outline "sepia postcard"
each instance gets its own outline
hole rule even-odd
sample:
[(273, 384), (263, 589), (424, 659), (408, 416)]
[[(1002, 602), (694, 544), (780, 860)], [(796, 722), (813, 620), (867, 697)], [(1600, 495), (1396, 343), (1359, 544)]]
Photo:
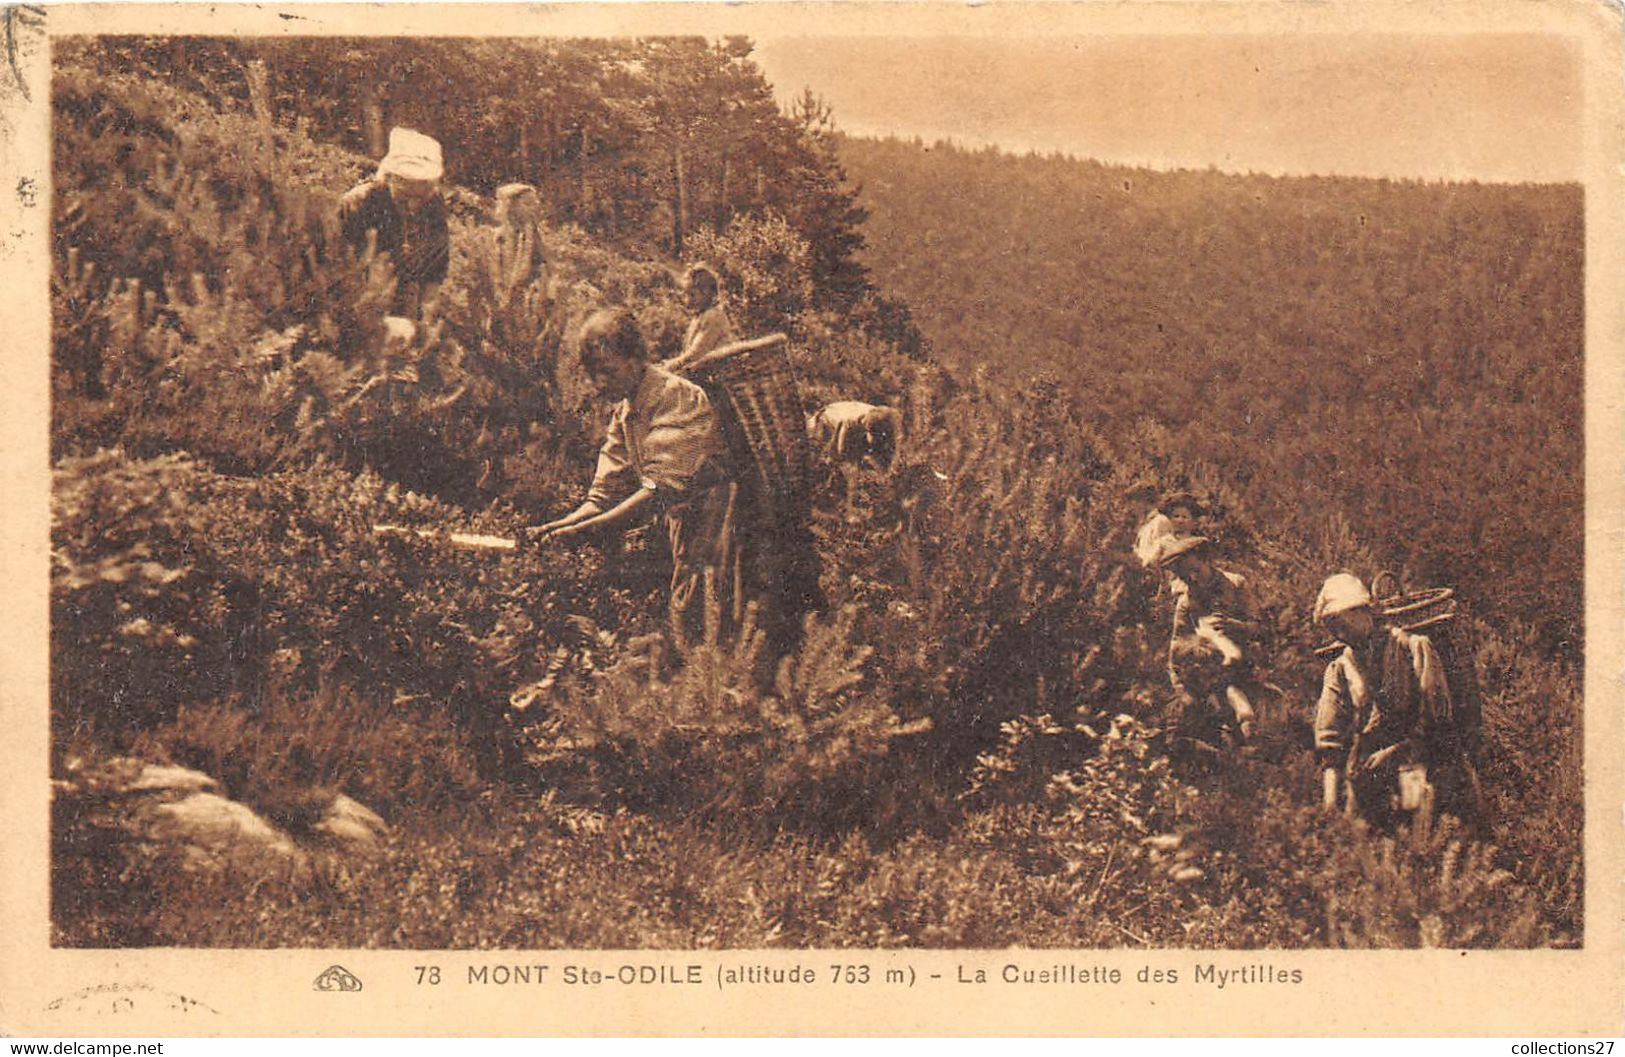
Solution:
[(1128, 3), (21, 5), (0, 6), (0, 316), (7, 324), (0, 528), (4, 871), (0, 895), (0, 1033), (15, 1036), (1622, 1036), (1625, 1032), (1621, 825), (1625, 122), (1620, 8), (1611, 3)]

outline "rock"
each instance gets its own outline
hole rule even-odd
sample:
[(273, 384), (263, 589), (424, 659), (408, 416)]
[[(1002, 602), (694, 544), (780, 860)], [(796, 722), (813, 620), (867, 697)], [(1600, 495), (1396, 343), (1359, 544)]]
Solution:
[(220, 788), (217, 780), (201, 772), (178, 766), (149, 765), (143, 766), (138, 776), (121, 791), (128, 794), (166, 792), (175, 792), (189, 795), (200, 793), (218, 794)]
[(121, 756), (88, 766), (76, 761), (66, 769), (67, 778), (52, 780), (52, 795), (62, 813), (63, 825), (92, 827), (127, 842), (154, 847), (191, 871), (236, 874), (304, 883), (346, 874), (355, 863), (381, 854), (390, 828), (378, 814), (346, 795), (335, 796), (315, 823), (292, 834), (248, 806), (225, 796), (217, 779), (186, 767), (153, 764)]
[(213, 793), (199, 792), (178, 800), (153, 805), (147, 812), (146, 837), (176, 846), (188, 864), (203, 868), (240, 868), (259, 873), (268, 867), (297, 874), (307, 871), (310, 856), (292, 838), (244, 805)]
[(311, 827), (311, 831), (350, 851), (366, 854), (376, 853), (389, 832), (388, 826), (380, 816), (348, 796), (339, 794), (320, 819)]

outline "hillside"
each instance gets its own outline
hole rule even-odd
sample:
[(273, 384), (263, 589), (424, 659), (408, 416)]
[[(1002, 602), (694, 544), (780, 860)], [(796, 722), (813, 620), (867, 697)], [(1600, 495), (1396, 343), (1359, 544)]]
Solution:
[[(1055, 382), (963, 369), (946, 334), (932, 335), (946, 363), (920, 359), (891, 286), (866, 287), (846, 254), (958, 234), (922, 226), (919, 239), (862, 221), (820, 121), (773, 125), (829, 208), (797, 219), (771, 208), (778, 186), (681, 231), (552, 206), (542, 274), (516, 279), (491, 236), (490, 201), (476, 182), (451, 188), (453, 257), (441, 317), (404, 347), (387, 345), (376, 324), (393, 282), (376, 264), (337, 256), (331, 204), (367, 168), (331, 95), (255, 104), (239, 54), (116, 42), (58, 53), (54, 94), (52, 669), (53, 940), (65, 946), (372, 946), (397, 948), (1570, 946), (1582, 941), (1580, 691), (1574, 671), (1507, 626), (1470, 622), (1485, 703), (1484, 774), (1495, 822), (1477, 833), (1449, 818), (1393, 834), (1318, 809), (1304, 714), (1320, 680), (1303, 606), (1328, 568), (1383, 562), (1359, 523), (1330, 539), (1306, 536), (1235, 480), (1218, 531), (1251, 569), (1268, 625), (1259, 659), (1280, 685), (1252, 754), (1182, 752), (1168, 730), (1167, 613), (1155, 580), (1128, 560), (1136, 518), (1120, 496), (1146, 470), (1167, 487), (1202, 471), (1156, 447), (1186, 424), (1173, 406), (1134, 408), (1150, 424), (1123, 430)], [(828, 601), (766, 687), (754, 677), (760, 640), (710, 629), (698, 642), (666, 617), (659, 551), (647, 533), (619, 545), (477, 553), (374, 534), (377, 523), (511, 535), (569, 506), (585, 489), (602, 424), (568, 334), (590, 307), (626, 305), (662, 352), (682, 333), (678, 249), (712, 262), (749, 330), (785, 329), (806, 409), (846, 396), (901, 408), (908, 442), (892, 472), (832, 467), (819, 481), (813, 523)], [(294, 878), (210, 873), (121, 831), (115, 791), (133, 761), (193, 768), (293, 838), (309, 839), (343, 794), (375, 810), (392, 835), (378, 854), (305, 885)], [(589, 83), (620, 61), (590, 41), (547, 53)], [(627, 122), (617, 172), (672, 146), (659, 129)], [(732, 141), (699, 103), (689, 146), (720, 163)], [(736, 42), (726, 62), (749, 94), (748, 42)], [(627, 99), (655, 100), (659, 86), (629, 84)]]
[(1456, 585), (1485, 615), (1534, 627), (1547, 648), (1573, 660), (1581, 653), (1583, 570), (1582, 506), (1583, 208), (1578, 186), (1435, 185), (1345, 178), (1276, 178), (1207, 172), (1151, 172), (1083, 161), (854, 138), (843, 140), (841, 154), (868, 211), (866, 261), (880, 284), (907, 302), (938, 356), (961, 367), (987, 366), (1009, 380), (1051, 377), (1074, 395), (1081, 416), (1131, 455), (1159, 465), (1202, 465), (1260, 517), (1310, 541), (1345, 517), (1385, 567), (1411, 569), (1417, 580)]

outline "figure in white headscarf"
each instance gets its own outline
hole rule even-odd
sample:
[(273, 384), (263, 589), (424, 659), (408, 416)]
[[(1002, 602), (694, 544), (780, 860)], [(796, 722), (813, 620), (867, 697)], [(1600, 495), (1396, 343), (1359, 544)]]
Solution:
[(389, 260), (397, 283), (391, 314), (409, 320), (421, 319), (433, 306), (449, 265), (449, 230), (446, 206), (439, 186), (444, 171), (441, 145), (432, 138), (409, 128), (391, 129), (388, 152), (372, 177), (348, 191), (339, 201), (339, 219), (345, 240), (357, 254), (370, 251)]

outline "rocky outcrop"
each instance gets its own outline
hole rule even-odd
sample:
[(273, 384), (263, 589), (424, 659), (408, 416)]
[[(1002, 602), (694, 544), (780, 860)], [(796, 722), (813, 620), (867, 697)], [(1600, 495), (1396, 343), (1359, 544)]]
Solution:
[(247, 805), (226, 796), (218, 780), (194, 769), (121, 758), (91, 766), (70, 764), (67, 778), (52, 782), (58, 826), (88, 820), (103, 832), (116, 832), (121, 840), (151, 846), (186, 868), (212, 872), (235, 872), (301, 882), (346, 875), (358, 863), (381, 852), (389, 827), (379, 815), (346, 795), (337, 795), (314, 824), (296, 834), (274, 824)]
[(148, 805), (139, 818), (143, 837), (173, 846), (189, 865), (210, 868), (249, 866), (258, 869), (283, 867), (299, 874), (310, 867), (309, 855), (294, 839), (243, 804), (210, 792), (194, 792), (175, 800)]

